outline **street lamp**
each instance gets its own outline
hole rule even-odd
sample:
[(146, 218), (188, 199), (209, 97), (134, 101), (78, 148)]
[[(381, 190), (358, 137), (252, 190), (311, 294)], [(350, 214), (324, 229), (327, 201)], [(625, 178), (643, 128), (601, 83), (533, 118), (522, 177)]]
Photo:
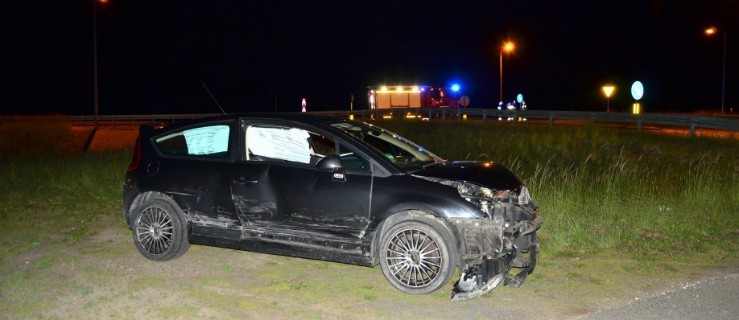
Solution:
[[(725, 29), (719, 30), (723, 33), (723, 52), (722, 75), (722, 86), (721, 109), (721, 114), (724, 115), (725, 91), (726, 67), (726, 61), (727, 33)], [(713, 36), (715, 34), (719, 31), (716, 27), (710, 27), (705, 30), (705, 34), (709, 36)]]
[(97, 30), (96, 15), (98, 3), (103, 4), (107, 4), (108, 0), (92, 0), (93, 15), (92, 13), (93, 19), (93, 69), (94, 103), (94, 122), (95, 130), (99, 129), (98, 128), (99, 100), (98, 85), (98, 73), (97, 40)]
[(615, 86), (611, 85), (604, 85), (602, 88), (603, 92), (607, 99), (607, 112), (610, 112), (610, 98), (612, 95), (615, 89)]
[(500, 102), (503, 102), (503, 53), (509, 53), (513, 51), (514, 47), (515, 47), (513, 42), (509, 41), (508, 41), (503, 44), (500, 53)]

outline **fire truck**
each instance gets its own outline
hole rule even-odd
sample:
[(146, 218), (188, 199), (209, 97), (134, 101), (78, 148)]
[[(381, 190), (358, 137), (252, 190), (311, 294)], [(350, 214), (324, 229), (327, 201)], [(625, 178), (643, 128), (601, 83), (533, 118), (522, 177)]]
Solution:
[(449, 88), (445, 88), (426, 86), (406, 86), (402, 85), (392, 86), (372, 86), (368, 87), (368, 93), (370, 109), (410, 108), (458, 108), (462, 107), (459, 102), (460, 95), (459, 90), (459, 85), (454, 84)]

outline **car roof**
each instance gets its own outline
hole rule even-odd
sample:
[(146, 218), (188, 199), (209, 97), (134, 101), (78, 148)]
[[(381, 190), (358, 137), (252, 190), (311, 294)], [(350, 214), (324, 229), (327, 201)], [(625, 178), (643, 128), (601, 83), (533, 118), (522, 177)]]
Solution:
[[(199, 118), (170, 124), (162, 126), (162, 124), (145, 124), (141, 126), (140, 133), (142, 138), (147, 138), (179, 130), (183, 128), (195, 126), (202, 124), (223, 121), (232, 121), (241, 119), (246, 120), (274, 120), (280, 122), (294, 122), (318, 128), (329, 132), (348, 143), (358, 148), (363, 152), (370, 154), (371, 152), (366, 144), (352, 141), (348, 135), (331, 126), (330, 123), (335, 122), (362, 122), (359, 121), (317, 114), (297, 113), (237, 113), (224, 115)], [(370, 157), (384, 164), (381, 167), (392, 174), (401, 173), (401, 170), (397, 168), (384, 157)]]

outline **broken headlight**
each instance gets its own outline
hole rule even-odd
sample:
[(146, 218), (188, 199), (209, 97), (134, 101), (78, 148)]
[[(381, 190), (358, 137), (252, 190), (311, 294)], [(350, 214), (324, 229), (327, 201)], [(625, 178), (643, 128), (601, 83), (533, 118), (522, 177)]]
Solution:
[(533, 202), (531, 197), (529, 191), (526, 186), (521, 186), (520, 192), (519, 193), (517, 197), (518, 203), (520, 205), (528, 205)]
[(466, 200), (474, 204), (490, 217), (493, 217), (493, 210), (496, 205), (502, 203), (516, 204), (522, 206), (527, 206), (535, 210), (536, 206), (532, 199), (528, 189), (521, 185), (519, 193), (509, 190), (497, 190), (481, 186), (473, 183), (453, 180), (435, 178), (420, 176), (417, 177), (452, 187), (456, 188), (460, 196)]
[(460, 196), (466, 200), (474, 204), (491, 217), (491, 208), (494, 202), (500, 198), (498, 197), (508, 197), (508, 191), (504, 191), (502, 192), (485, 187), (480, 186), (472, 183), (453, 180), (451, 180), (419, 176), (417, 177), (456, 188)]

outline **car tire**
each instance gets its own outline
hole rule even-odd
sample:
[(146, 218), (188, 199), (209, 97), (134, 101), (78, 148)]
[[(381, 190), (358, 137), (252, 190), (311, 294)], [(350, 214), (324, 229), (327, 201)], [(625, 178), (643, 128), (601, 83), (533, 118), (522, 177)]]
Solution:
[(381, 240), (380, 255), (380, 263), (383, 274), (390, 283), (401, 291), (411, 294), (423, 294), (430, 293), (439, 289), (448, 283), (455, 271), (456, 263), (456, 243), (451, 233), (438, 222), (429, 217), (419, 217), (424, 221), (414, 220), (408, 220), (397, 223), (384, 232)]
[(187, 231), (187, 224), (186, 219), (179, 208), (170, 202), (160, 198), (154, 198), (144, 203), (136, 213), (134, 217), (132, 227), (133, 239), (136, 247), (142, 255), (149, 259), (159, 261), (171, 260), (180, 256), (188, 250), (189, 246)]

